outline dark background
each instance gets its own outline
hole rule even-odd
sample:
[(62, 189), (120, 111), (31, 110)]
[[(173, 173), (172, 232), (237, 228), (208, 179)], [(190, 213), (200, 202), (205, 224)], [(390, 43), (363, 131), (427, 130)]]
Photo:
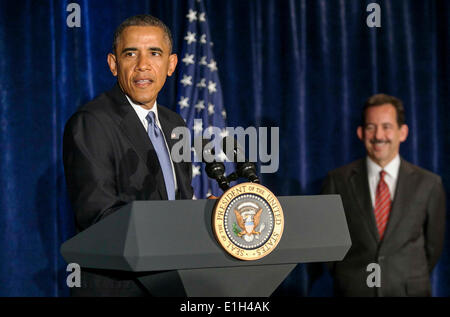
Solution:
[[(280, 166), (277, 174), (262, 174), (262, 182), (278, 195), (295, 195), (318, 194), (327, 171), (363, 156), (365, 151), (355, 134), (363, 101), (372, 94), (382, 92), (394, 95), (403, 100), (410, 132), (408, 140), (401, 146), (401, 154), (405, 159), (441, 175), (449, 198), (450, 179), (449, 86), (450, 2), (445, 0), (406, 0), (384, 1), (338, 0), (211, 0), (205, 2), (228, 118), (228, 126), (280, 127)], [(141, 13), (150, 13), (162, 19), (173, 32), (176, 53), (181, 47), (186, 26), (187, 1), (164, 0), (156, 1), (73, 1), (81, 5), (81, 28), (69, 28), (66, 24), (68, 1), (0, 1), (0, 296), (67, 296), (65, 264), (59, 253), (60, 244), (74, 234), (73, 219), (66, 193), (62, 162), (62, 134), (65, 123), (76, 108), (112, 86), (115, 81), (106, 64), (106, 55), (110, 50), (114, 29), (127, 17)], [(277, 291), (277, 295), (314, 296), (330, 296), (332, 283), (327, 273), (316, 277), (307, 265), (299, 265)], [(450, 237), (447, 229), (444, 253), (433, 273), (433, 291), (436, 296), (450, 296)], [(158, 101), (176, 110), (178, 73), (167, 81)], [(381, 5), (381, 28), (370, 28), (366, 25), (367, 3), (375, 2)]]

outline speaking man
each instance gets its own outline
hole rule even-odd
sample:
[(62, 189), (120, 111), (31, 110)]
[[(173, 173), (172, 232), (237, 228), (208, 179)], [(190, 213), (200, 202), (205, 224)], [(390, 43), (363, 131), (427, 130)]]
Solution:
[[(439, 176), (410, 163), (399, 156), (400, 143), (404, 142), (408, 135), (408, 127), (405, 123), (404, 109), (401, 100), (381, 93), (367, 99), (363, 110), (362, 123), (357, 129), (357, 136), (364, 143), (368, 156), (330, 172), (324, 184), (323, 193), (341, 195), (352, 242), (352, 246), (344, 259), (330, 264), (331, 272), (334, 277), (335, 294), (339, 296), (431, 296), (430, 275), (442, 252), (445, 227), (445, 193)], [(367, 271), (367, 266), (372, 263), (379, 264), (380, 280), (376, 281), (375, 271)]]
[[(166, 25), (158, 19), (149, 15), (138, 15), (127, 19), (119, 25), (114, 35), (113, 50), (106, 58), (112, 74), (117, 77), (117, 84), (109, 91), (104, 93), (80, 108), (69, 120), (65, 128), (63, 146), (63, 156), (66, 180), (69, 194), (75, 214), (77, 231), (81, 231), (114, 212), (129, 202), (136, 200), (160, 200), (191, 199), (193, 195), (191, 184), (192, 175), (191, 162), (174, 163), (170, 157), (171, 149), (175, 141), (171, 139), (171, 132), (175, 127), (185, 126), (184, 120), (177, 114), (157, 103), (157, 97), (165, 82), (167, 76), (171, 76), (177, 64), (177, 55), (172, 53), (172, 36)], [(82, 288), (71, 290), (74, 296), (136, 296), (147, 295), (145, 288), (132, 276), (122, 272), (109, 272), (83, 269), (82, 274)]]

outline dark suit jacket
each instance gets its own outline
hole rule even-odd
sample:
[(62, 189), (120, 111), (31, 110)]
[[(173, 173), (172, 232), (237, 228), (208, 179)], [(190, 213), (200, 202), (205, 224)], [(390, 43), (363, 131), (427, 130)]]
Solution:
[[(330, 265), (336, 295), (342, 296), (431, 296), (430, 275), (442, 252), (445, 227), (445, 193), (439, 176), (409, 163), (402, 159), (400, 167), (394, 199), (384, 238), (380, 241), (369, 191), (366, 160), (362, 159), (330, 172), (324, 184), (323, 194), (340, 194), (342, 199), (352, 242), (349, 252), (341, 262), (335, 262)], [(369, 288), (366, 283), (367, 277), (374, 271), (367, 272), (367, 266), (371, 263), (379, 263), (381, 270), (381, 288)]]
[[(148, 136), (136, 113), (128, 101), (118, 85), (111, 90), (102, 94), (82, 107), (70, 118), (65, 127), (63, 145), (63, 157), (66, 181), (69, 194), (75, 214), (77, 231), (81, 231), (117, 210), (129, 202), (136, 200), (166, 200), (167, 196), (163, 175), (156, 153)], [(191, 185), (192, 173), (191, 163), (187, 162), (174, 163), (178, 187), (177, 199), (191, 199), (193, 195), (193, 190)], [(158, 105), (158, 116), (170, 150), (176, 141), (171, 139), (171, 131), (176, 127), (185, 126), (185, 122), (179, 115), (164, 107)], [(119, 288), (114, 284), (107, 280), (100, 283), (106, 288), (111, 287)], [(113, 277), (122, 276), (125, 274), (112, 274)], [(133, 286), (125, 285), (126, 290)]]

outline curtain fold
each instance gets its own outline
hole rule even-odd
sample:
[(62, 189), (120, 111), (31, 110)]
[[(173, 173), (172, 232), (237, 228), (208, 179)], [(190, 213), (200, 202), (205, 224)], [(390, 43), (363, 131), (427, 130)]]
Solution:
[[(279, 195), (314, 195), (320, 192), (323, 179), (328, 171), (365, 155), (364, 148), (356, 136), (362, 106), (366, 98), (381, 91), (403, 99), (410, 131), (408, 139), (401, 147), (401, 155), (411, 162), (441, 175), (449, 198), (450, 184), (450, 109), (449, 100), (450, 2), (443, 0), (378, 0), (381, 10), (381, 28), (369, 28), (366, 24), (368, 0), (309, 0), (221, 1), (205, 0), (229, 126), (280, 127), (280, 165), (276, 174), (261, 174), (262, 183)], [(73, 216), (67, 196), (62, 161), (62, 135), (65, 123), (75, 109), (116, 83), (106, 64), (106, 57), (111, 48), (114, 29), (127, 17), (141, 13), (150, 13), (165, 21), (173, 33), (175, 53), (181, 54), (187, 9), (186, 1), (148, 0), (77, 1), (81, 9), (81, 28), (70, 28), (66, 25), (68, 0), (22, 0), (14, 2), (0, 1), (0, 226), (0, 296), (67, 296), (65, 263), (59, 253), (60, 244), (74, 234)], [(309, 265), (299, 265), (278, 289), (276, 295), (331, 296), (332, 283), (326, 272)], [(433, 274), (433, 291), (435, 296), (450, 296), (450, 233), (447, 229), (444, 253)], [(178, 73), (167, 80), (157, 102), (176, 110)]]

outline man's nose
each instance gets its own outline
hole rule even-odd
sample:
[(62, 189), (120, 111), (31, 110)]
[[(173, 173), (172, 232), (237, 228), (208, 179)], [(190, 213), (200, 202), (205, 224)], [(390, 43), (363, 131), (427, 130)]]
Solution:
[(376, 127), (375, 132), (375, 138), (378, 140), (382, 140), (384, 135), (383, 136), (383, 131), (382, 127)]
[(145, 57), (146, 56), (143, 56), (139, 57), (136, 67), (138, 71), (144, 71), (148, 70), (151, 66), (150, 67), (150, 62), (149, 58)]

